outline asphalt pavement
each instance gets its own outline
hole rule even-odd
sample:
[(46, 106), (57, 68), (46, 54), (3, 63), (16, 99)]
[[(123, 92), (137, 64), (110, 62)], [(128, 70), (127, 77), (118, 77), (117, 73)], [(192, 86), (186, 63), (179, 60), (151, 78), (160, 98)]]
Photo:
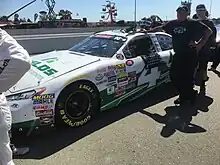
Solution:
[[(52, 130), (44, 133), (34, 135), (27, 139), (16, 139), (21, 142), (16, 144), (22, 146), (25, 144), (30, 147), (31, 151), (26, 157), (14, 158), (16, 165), (36, 165), (40, 164), (49, 165), (59, 164), (66, 165), (220, 165), (220, 108), (220, 73), (209, 72), (210, 79), (207, 88), (207, 97), (199, 96), (195, 108), (187, 108), (181, 109), (173, 105), (173, 101), (176, 97), (170, 85), (166, 85), (153, 91), (133, 102), (125, 104), (119, 107), (103, 113), (94, 120), (81, 128)], [(180, 116), (179, 120), (176, 116)]]

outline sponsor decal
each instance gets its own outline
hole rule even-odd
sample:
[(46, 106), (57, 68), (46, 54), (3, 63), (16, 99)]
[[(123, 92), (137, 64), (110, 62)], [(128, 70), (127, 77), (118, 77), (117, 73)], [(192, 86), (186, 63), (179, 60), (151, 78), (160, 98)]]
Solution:
[(120, 78), (128, 77), (128, 73), (124, 72), (122, 72), (118, 74), (117, 77)]
[(133, 82), (136, 81), (136, 71), (132, 71), (134, 72), (129, 72), (128, 75), (128, 80), (129, 82)]
[(38, 100), (51, 99), (55, 97), (55, 94), (45, 94), (41, 95), (36, 95), (32, 97), (32, 100)]
[(117, 87), (114, 86), (110, 86), (112, 87), (107, 88), (107, 95), (111, 95), (115, 93), (115, 88)]
[(100, 73), (101, 74), (98, 74), (95, 78), (96, 81), (101, 81), (104, 77), (104, 75)]
[(117, 75), (116, 74), (115, 71), (111, 70), (112, 71), (109, 71), (105, 73), (104, 72), (104, 76), (108, 77), (113, 76)]
[(124, 93), (125, 95), (125, 89), (122, 87), (118, 87), (120, 88), (116, 88), (115, 93), (116, 93), (115, 97), (118, 97), (123, 95)]
[(122, 78), (118, 78), (118, 83), (128, 81), (128, 77), (120, 77)]
[(126, 67), (124, 63), (120, 64), (118, 64), (116, 65), (116, 69), (122, 69), (126, 68)]
[(108, 82), (108, 80), (106, 79), (101, 81), (96, 83), (96, 85), (100, 85)]
[(54, 103), (53, 99), (45, 99), (41, 100), (34, 100), (33, 103), (34, 105), (39, 104), (50, 104)]
[(116, 66), (112, 65), (113, 66), (108, 66), (108, 71), (116, 71)]
[(19, 105), (15, 103), (16, 104), (13, 104), (9, 107), (14, 108), (19, 108)]
[(121, 87), (126, 86), (128, 83), (128, 81), (124, 81), (117, 84), (119, 85), (117, 86)]
[(54, 123), (54, 116), (50, 116), (46, 117), (40, 117), (40, 124), (43, 125), (49, 125), (53, 123)]
[(32, 66), (39, 70), (41, 72), (42, 72), (48, 76), (50, 76), (58, 72), (58, 71), (45, 64), (41, 64), (43, 63), (39, 61), (34, 61), (33, 59), (32, 64)]
[(132, 66), (134, 63), (134, 61), (132, 60), (127, 60), (126, 63), (127, 66)]
[(126, 72), (126, 65), (124, 63), (116, 65), (116, 71), (117, 73)]
[(33, 110), (46, 110), (53, 109), (53, 104), (48, 104), (50, 105), (44, 104), (40, 104), (42, 105), (37, 105), (33, 106)]
[(117, 79), (118, 85), (120, 87), (124, 86), (128, 84), (128, 77), (127, 76), (125, 77), (121, 77)]
[(115, 82), (116, 80), (116, 76), (110, 76), (112, 77), (108, 77), (108, 82)]
[(41, 117), (52, 116), (53, 114), (53, 110), (52, 109), (50, 110), (41, 110), (35, 111), (35, 116), (37, 117)]
[(95, 92), (94, 91), (90, 86), (86, 85), (82, 84), (84, 85), (80, 84), (79, 87), (81, 89), (83, 89), (89, 91), (91, 93)]
[(124, 56), (121, 54), (117, 54), (116, 57), (118, 60), (124, 60)]

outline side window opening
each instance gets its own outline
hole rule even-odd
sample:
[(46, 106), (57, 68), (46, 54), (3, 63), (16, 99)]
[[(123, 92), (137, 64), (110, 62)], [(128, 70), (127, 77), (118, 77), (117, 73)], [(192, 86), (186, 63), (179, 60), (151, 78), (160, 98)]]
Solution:
[(154, 46), (151, 39), (149, 38), (151, 37), (145, 37), (137, 39), (136, 39), (128, 43), (128, 44), (123, 51), (124, 55), (125, 53), (126, 58), (134, 58), (138, 56), (144, 55), (148, 55), (147, 56), (155, 52)]
[(172, 38), (169, 36), (160, 34), (156, 34), (157, 39), (161, 47), (162, 51), (164, 51), (169, 50), (173, 48), (172, 43)]

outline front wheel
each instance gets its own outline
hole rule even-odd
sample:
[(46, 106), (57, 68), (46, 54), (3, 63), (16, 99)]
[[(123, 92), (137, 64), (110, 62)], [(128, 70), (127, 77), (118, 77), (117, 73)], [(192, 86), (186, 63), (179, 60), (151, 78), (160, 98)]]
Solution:
[(74, 84), (69, 87), (68, 87), (62, 92), (57, 101), (55, 110), (56, 112), (56, 124), (59, 125), (64, 125), (72, 127), (76, 127), (81, 126), (87, 123), (95, 114), (95, 113), (99, 111), (99, 95), (96, 89), (90, 83), (84, 82), (79, 82), (75, 84)]

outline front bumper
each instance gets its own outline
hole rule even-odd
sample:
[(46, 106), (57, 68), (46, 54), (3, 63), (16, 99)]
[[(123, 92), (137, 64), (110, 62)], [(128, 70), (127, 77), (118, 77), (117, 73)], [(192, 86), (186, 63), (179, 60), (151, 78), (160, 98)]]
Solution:
[[(42, 104), (34, 104), (33, 100), (29, 99), (26, 100), (13, 101), (9, 101), (8, 104), (9, 104), (12, 114), (12, 129), (21, 129), (19, 130), (26, 129), (30, 129), (42, 126), (49, 126), (54, 124), (54, 112), (53, 108), (54, 108), (53, 104), (49, 107), (48, 105)], [(40, 108), (44, 108), (46, 107), (50, 109), (38, 109)]]

